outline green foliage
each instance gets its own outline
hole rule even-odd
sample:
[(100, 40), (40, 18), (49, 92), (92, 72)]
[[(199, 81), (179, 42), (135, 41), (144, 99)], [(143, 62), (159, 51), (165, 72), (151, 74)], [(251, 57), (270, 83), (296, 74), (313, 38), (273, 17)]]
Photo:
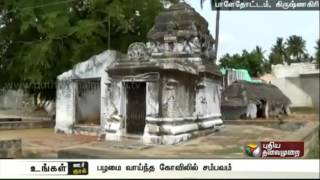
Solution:
[[(220, 66), (224, 68), (228, 68), (247, 69), (251, 76), (258, 76), (271, 71), (271, 64), (283, 64), (285, 63), (290, 64), (294, 62), (313, 62), (313, 57), (306, 53), (305, 42), (300, 36), (292, 35), (284, 42), (283, 38), (277, 38), (276, 44), (271, 48), (271, 52), (268, 59), (265, 59), (263, 54), (265, 53), (258, 47), (249, 53), (244, 49), (241, 55), (237, 54), (231, 56), (227, 54), (220, 59)], [(319, 61), (320, 54), (319, 49), (320, 45), (320, 41), (318, 39), (316, 49), (316, 61), (319, 68), (320, 60)]]
[(284, 41), (283, 43), (283, 38), (277, 38), (276, 44), (271, 48), (271, 52), (269, 56), (269, 60), (271, 64), (283, 64), (283, 62), (285, 62), (287, 58), (287, 54), (285, 48)]
[(271, 52), (269, 56), (270, 64), (282, 64), (286, 63), (288, 64), (300, 62), (310, 62), (314, 59), (306, 53), (306, 43), (301, 36), (291, 35), (284, 43), (283, 38), (277, 38), (276, 44), (271, 48)]
[[(96, 54), (108, 49), (108, 32), (110, 24), (110, 49), (118, 50), (125, 53), (129, 44), (135, 41), (146, 41), (146, 35), (148, 31), (153, 25), (155, 16), (164, 8), (159, 0), (124, 0), (52, 0), (48, 1), (42, 0), (1, 0), (0, 6), (0, 88), (9, 82), (33, 82), (38, 83), (55, 82), (57, 75), (69, 69), (76, 63), (83, 61)], [(138, 11), (141, 16), (136, 16)]]
[(245, 50), (243, 50), (242, 54), (236, 54), (231, 56), (227, 54), (220, 59), (220, 67), (225, 68), (245, 69), (247, 69), (250, 75), (256, 77), (263, 74), (266, 70), (265, 67), (267, 62), (263, 55), (264, 53), (261, 48), (257, 46), (255, 49), (250, 52), (248, 52)]

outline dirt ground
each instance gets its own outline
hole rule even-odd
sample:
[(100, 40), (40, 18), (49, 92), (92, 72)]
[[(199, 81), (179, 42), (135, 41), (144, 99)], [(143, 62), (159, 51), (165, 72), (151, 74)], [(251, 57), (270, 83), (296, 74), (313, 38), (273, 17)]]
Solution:
[[(23, 154), (25, 158), (57, 158), (57, 154), (59, 150), (68, 149), (82, 149), (83, 152), (87, 152), (93, 154), (100, 154), (100, 158), (106, 158), (119, 157), (123, 158), (130, 157), (163, 158), (244, 158), (242, 150), (243, 146), (248, 143), (253, 143), (264, 140), (280, 140), (292, 133), (297, 128), (270, 127), (259, 125), (238, 125), (226, 124), (221, 130), (205, 136), (195, 138), (180, 144), (174, 145), (144, 145), (137, 140), (128, 140), (121, 143), (109, 141), (98, 141), (97, 137), (91, 136), (76, 135), (56, 134), (53, 129), (44, 128), (42, 129), (35, 129), (13, 130), (0, 131), (0, 139), (22, 138), (22, 144)], [(319, 121), (319, 116), (316, 114), (295, 114), (284, 120), (294, 122), (309, 121)]]
[(74, 135), (58, 134), (54, 133), (54, 129), (48, 128), (42, 128), (40, 129), (30, 129), (12, 130), (0, 131), (0, 139), (10, 139), (21, 138), (22, 142), (22, 148), (24, 157), (31, 157), (29, 158), (38, 157), (51, 157), (53, 158), (57, 156), (57, 152), (61, 149), (74, 146), (87, 144), (90, 143), (94, 143), (98, 138), (91, 136)]

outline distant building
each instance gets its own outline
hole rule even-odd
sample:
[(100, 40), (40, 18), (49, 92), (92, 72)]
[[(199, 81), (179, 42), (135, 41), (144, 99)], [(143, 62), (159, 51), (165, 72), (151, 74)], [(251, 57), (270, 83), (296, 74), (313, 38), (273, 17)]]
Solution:
[(284, 65), (280, 64), (272, 66), (272, 75), (276, 78), (270, 81), (273, 84), (283, 91), (292, 102), (291, 107), (313, 107), (319, 110), (319, 69), (316, 68), (316, 64), (310, 63), (293, 63), (290, 65)]
[(270, 84), (260, 83), (255, 83), (244, 81), (235, 81), (223, 91), (222, 96), (221, 106), (222, 116), (223, 120), (232, 120), (244, 118), (246, 119), (263, 118), (267, 118), (270, 116), (275, 116), (281, 114), (290, 114), (289, 104), (291, 103), (288, 97), (275, 86)]
[(276, 65), (272, 65), (271, 69), (272, 73), (272, 75), (276, 77), (277, 78), (297, 77), (298, 77), (302, 74), (315, 74), (319, 73), (319, 69), (318, 69), (316, 64), (314, 63), (293, 63), (289, 65), (278, 64)]
[(263, 81), (251, 78), (250, 74), (249, 74), (248, 70), (244, 69), (238, 69), (226, 68), (222, 68), (221, 71), (223, 75), (223, 87), (225, 88), (229, 86), (234, 82), (237, 81), (241, 81), (241, 80), (249, 82), (257, 83), (261, 83)]

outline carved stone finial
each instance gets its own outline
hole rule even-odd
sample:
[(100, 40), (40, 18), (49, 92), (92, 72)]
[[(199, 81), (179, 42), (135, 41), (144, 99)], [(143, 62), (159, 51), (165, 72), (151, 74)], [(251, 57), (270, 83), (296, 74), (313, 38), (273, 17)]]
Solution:
[(137, 60), (139, 61), (147, 59), (149, 52), (148, 54), (148, 50), (145, 44), (145, 43), (140, 42), (137, 42), (133, 43), (129, 46), (127, 54), (128, 54), (129, 61), (130, 60)]

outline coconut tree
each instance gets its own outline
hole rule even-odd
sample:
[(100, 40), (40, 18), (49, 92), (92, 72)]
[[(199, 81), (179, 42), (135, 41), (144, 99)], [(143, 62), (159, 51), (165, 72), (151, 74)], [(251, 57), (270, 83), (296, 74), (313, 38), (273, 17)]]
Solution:
[(291, 61), (292, 59), (295, 62), (302, 62), (302, 57), (304, 53), (305, 55), (306, 49), (306, 41), (300, 36), (293, 35), (288, 38), (286, 43), (287, 47), (287, 51)]
[(271, 52), (269, 57), (271, 65), (272, 64), (282, 64), (286, 61), (288, 60), (288, 56), (286, 50), (285, 44), (283, 40), (283, 38), (278, 37), (276, 41), (276, 44), (271, 48)]

